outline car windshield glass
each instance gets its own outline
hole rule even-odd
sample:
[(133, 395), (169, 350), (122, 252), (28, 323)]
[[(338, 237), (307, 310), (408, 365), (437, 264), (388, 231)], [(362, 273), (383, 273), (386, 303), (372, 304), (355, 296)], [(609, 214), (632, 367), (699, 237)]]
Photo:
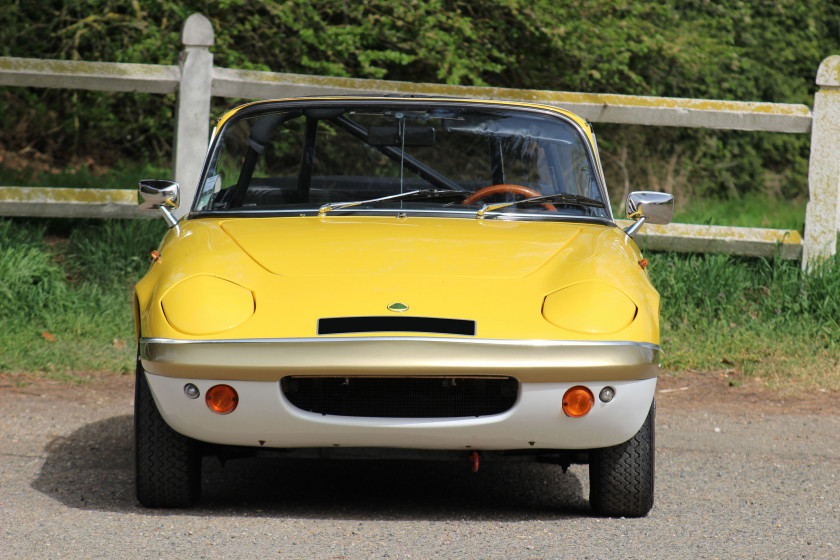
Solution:
[[(302, 108), (257, 113), (250, 111), (225, 123), (215, 144), (195, 207), (196, 211), (315, 210), (327, 207), (330, 214), (380, 209), (458, 211), (475, 212), (486, 204), (512, 202), (530, 197), (563, 194), (585, 197), (603, 203), (599, 205), (561, 204), (502, 205), (497, 212), (608, 217), (593, 153), (585, 136), (570, 121), (538, 112), (451, 104), (322, 103)], [(419, 190), (420, 195), (396, 196)]]

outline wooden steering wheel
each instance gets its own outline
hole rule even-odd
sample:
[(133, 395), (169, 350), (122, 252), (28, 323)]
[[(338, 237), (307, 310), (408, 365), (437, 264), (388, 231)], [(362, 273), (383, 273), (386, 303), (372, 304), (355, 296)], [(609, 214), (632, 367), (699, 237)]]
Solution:
[[(541, 193), (527, 187), (521, 185), (511, 184), (497, 184), (479, 189), (466, 198), (462, 204), (467, 205), (478, 201), (488, 196), (501, 193), (513, 193), (522, 195), (527, 198), (531, 198), (541, 196)], [(541, 205), (549, 211), (556, 211), (556, 207), (548, 202)]]

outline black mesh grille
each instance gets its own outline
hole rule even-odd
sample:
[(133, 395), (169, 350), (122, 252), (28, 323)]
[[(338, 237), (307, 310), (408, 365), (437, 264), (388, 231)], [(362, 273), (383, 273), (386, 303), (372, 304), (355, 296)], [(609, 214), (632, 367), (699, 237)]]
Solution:
[(518, 382), (513, 378), (398, 378), (368, 377), (332, 378), (284, 377), (281, 382), (283, 393), (294, 406), (310, 412), (342, 416), (402, 418), (429, 418), (470, 417), (499, 414), (508, 410), (514, 405), (518, 392)]

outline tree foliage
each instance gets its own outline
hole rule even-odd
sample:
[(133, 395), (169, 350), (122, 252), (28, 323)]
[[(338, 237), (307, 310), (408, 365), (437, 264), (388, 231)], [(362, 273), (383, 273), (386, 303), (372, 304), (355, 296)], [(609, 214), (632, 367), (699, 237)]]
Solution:
[[(799, 103), (812, 103), (816, 70), (822, 58), (840, 50), (840, 6), (819, 0), (494, 0), (479, 2), (468, 0), (218, 0), (209, 3), (196, 0), (47, 0), (39, 2), (10, 1), (0, 15), (0, 43), (4, 56), (165, 64), (177, 64), (180, 28), (191, 13), (201, 12), (211, 20), (216, 34), (215, 64), (225, 67), (340, 76), (522, 88)], [(808, 137), (793, 135), (602, 125), (598, 129), (610, 182), (616, 187), (661, 188), (682, 194), (732, 195), (759, 190), (791, 196), (803, 193), (806, 183)], [(106, 165), (124, 158), (166, 159), (170, 155), (174, 98), (140, 94), (120, 94), (66, 90), (7, 88), (0, 90), (0, 115), (5, 151), (40, 153), (61, 163), (86, 155)], [(219, 111), (230, 100), (216, 100)]]

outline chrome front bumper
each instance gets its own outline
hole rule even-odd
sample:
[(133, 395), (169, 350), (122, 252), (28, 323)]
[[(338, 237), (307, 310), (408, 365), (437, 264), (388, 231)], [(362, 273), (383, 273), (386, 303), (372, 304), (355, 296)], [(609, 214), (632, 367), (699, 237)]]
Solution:
[(358, 376), (499, 375), (516, 377), (521, 383), (543, 383), (638, 380), (658, 377), (660, 347), (654, 344), (622, 341), (604, 342), (405, 337), (323, 337), (294, 339), (220, 340), (201, 341), (145, 338), (140, 340), (140, 359), (146, 372), (165, 377), (192, 379), (258, 381), (278, 381), (286, 375), (338, 376)]

